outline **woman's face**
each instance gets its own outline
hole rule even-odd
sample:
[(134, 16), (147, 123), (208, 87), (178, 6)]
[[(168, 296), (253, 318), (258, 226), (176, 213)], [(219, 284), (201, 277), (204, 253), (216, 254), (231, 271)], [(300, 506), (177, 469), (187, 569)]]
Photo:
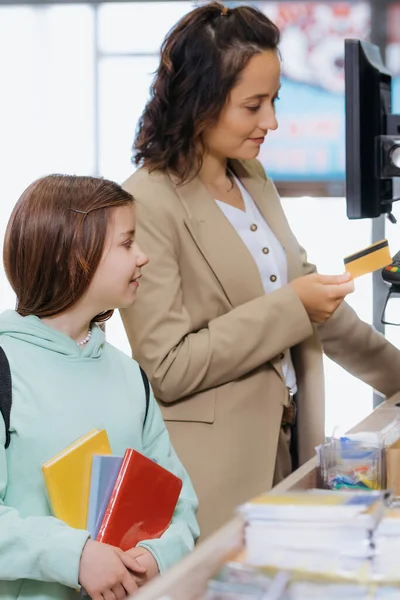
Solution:
[(276, 130), (278, 126), (274, 105), (277, 98), (280, 86), (280, 61), (275, 51), (265, 51), (252, 57), (243, 71), (237, 84), (231, 91), (226, 105), (223, 109), (216, 125), (209, 128), (204, 135), (204, 140), (211, 155), (224, 158), (249, 159), (257, 157), (262, 143), (269, 130)]

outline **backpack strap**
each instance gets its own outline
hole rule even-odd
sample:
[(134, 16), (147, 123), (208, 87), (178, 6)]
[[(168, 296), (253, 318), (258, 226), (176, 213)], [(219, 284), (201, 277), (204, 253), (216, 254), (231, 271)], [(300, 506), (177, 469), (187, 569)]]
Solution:
[(5, 444), (5, 448), (8, 448), (10, 441), (10, 418), (12, 399), (12, 386), (10, 366), (6, 354), (0, 345), (0, 409), (5, 425), (6, 437)]
[(144, 388), (145, 388), (146, 401), (145, 418), (144, 416), (143, 427), (145, 425), (148, 413), (149, 408), (150, 394), (150, 386), (149, 381), (146, 374), (140, 366), (140, 370), (143, 381)]

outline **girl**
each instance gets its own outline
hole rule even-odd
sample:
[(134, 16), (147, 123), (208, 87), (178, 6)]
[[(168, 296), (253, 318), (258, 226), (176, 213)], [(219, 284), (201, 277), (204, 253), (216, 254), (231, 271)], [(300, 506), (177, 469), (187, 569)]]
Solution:
[[(197, 500), (189, 479), (172, 447), (158, 407), (151, 392), (148, 414), (144, 425), (146, 403), (143, 382), (137, 363), (107, 343), (99, 324), (111, 316), (114, 308), (129, 308), (134, 302), (143, 267), (149, 262), (135, 241), (135, 214), (132, 196), (115, 183), (95, 178), (54, 175), (36, 181), (21, 196), (11, 216), (5, 236), (4, 263), (7, 276), (17, 296), (17, 309), (0, 315), (0, 344), (9, 360), (12, 378), (12, 403), (9, 448), (5, 449), (6, 430), (0, 417), (0, 596), (3, 600), (21, 597), (47, 600), (75, 598), (78, 584), (95, 600), (121, 600), (158, 573), (164, 571), (192, 549), (199, 532), (196, 518)], [(160, 539), (144, 541), (128, 552), (89, 539), (88, 531), (73, 529), (51, 515), (41, 470), (43, 463), (93, 428), (106, 429), (114, 455), (122, 455), (127, 447), (132, 447), (156, 460), (183, 480), (183, 488), (170, 526)]]
[(207, 535), (229, 518), (238, 504), (272, 486), (312, 456), (324, 437), (324, 400), (323, 351), (347, 370), (387, 395), (400, 390), (400, 352), (357, 316), (342, 299), (354, 289), (347, 276), (319, 276), (290, 229), (275, 188), (256, 158), (266, 135), (278, 127), (275, 111), (280, 85), (279, 30), (263, 13), (248, 5), (227, 8), (216, 2), (195, 8), (175, 25), (163, 43), (160, 64), (139, 126), (135, 146), (135, 161), (140, 167), (123, 186), (136, 197), (139, 220), (138, 239), (151, 257), (134, 306), (121, 311), (134, 355), (147, 372), (163, 408), (171, 438), (199, 494), (201, 535)]

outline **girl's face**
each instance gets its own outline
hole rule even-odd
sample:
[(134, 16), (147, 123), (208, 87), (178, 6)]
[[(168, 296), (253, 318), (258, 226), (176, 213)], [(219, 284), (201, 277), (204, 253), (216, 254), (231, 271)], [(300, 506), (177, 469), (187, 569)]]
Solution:
[(140, 249), (135, 240), (135, 212), (133, 204), (128, 204), (112, 210), (107, 232), (102, 258), (92, 281), (86, 294), (86, 299), (94, 306), (98, 307), (99, 312), (116, 308), (127, 308), (133, 304), (141, 275), (141, 268), (147, 264), (149, 259)]
[(265, 51), (252, 57), (241, 74), (239, 81), (230, 93), (227, 103), (220, 116), (216, 125), (210, 128), (204, 135), (204, 140), (211, 155), (222, 158), (249, 159), (257, 157), (262, 143), (269, 130), (276, 130), (278, 125), (275, 113), (275, 105), (280, 87), (280, 61), (275, 51)]

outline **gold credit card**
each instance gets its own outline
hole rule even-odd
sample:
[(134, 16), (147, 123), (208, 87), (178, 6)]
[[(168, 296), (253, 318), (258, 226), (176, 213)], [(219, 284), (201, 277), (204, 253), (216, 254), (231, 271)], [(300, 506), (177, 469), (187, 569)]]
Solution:
[(359, 277), (365, 274), (370, 273), (391, 264), (392, 260), (389, 248), (388, 242), (386, 239), (378, 242), (358, 252), (344, 258), (345, 271), (351, 273), (353, 279), (354, 278)]

